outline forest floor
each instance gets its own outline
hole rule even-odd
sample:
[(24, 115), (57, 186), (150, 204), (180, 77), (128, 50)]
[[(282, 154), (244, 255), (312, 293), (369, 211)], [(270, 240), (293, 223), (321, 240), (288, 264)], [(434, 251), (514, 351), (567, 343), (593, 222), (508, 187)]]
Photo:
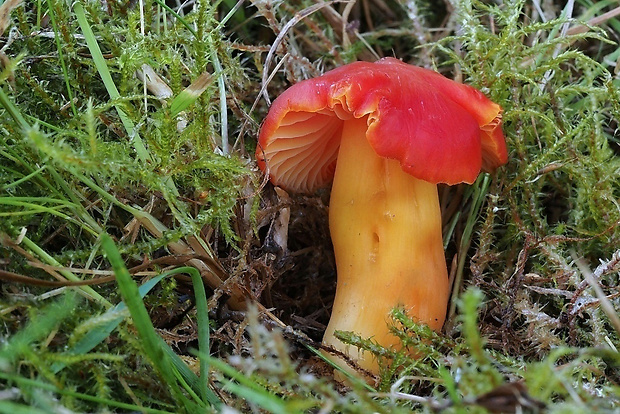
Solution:
[[(5, 0), (0, 10), (0, 413), (142, 412), (147, 413), (248, 412), (294, 413), (299, 412), (618, 412), (620, 408), (620, 128), (620, 8), (616, 1), (500, 0), (387, 0), (323, 1), (317, 0), (123, 1)], [(503, 129), (509, 153), (507, 164), (469, 185), (439, 186), (444, 246), (453, 289), (443, 330), (434, 332), (395, 309), (393, 332), (414, 355), (344, 332), (341, 340), (376, 355), (380, 373), (365, 382), (361, 372), (342, 385), (320, 347), (335, 295), (336, 269), (328, 225), (329, 190), (295, 196), (273, 188), (256, 165), (255, 153), (258, 134), (270, 102), (289, 86), (354, 61), (374, 61), (391, 56), (477, 88), (503, 108)]]

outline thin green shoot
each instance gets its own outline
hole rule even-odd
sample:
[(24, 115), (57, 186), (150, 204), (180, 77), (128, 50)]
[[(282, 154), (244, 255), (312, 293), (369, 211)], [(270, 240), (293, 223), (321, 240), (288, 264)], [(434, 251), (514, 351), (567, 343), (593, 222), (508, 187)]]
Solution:
[[(69, 101), (74, 117), (78, 116), (76, 105), (75, 107), (74, 97), (71, 86), (71, 79), (68, 72), (67, 67), (65, 60), (63, 51), (63, 47), (61, 43), (60, 35), (60, 31), (57, 23), (54, 11), (54, 5), (51, 0), (47, 0), (48, 6), (48, 11), (51, 23), (54, 30), (55, 35), (54, 37), (56, 45), (58, 56), (63, 74), (64, 79), (67, 90), (67, 94)], [(40, 24), (40, 19), (38, 15), (37, 19)], [(39, 9), (40, 11), (40, 4)]]

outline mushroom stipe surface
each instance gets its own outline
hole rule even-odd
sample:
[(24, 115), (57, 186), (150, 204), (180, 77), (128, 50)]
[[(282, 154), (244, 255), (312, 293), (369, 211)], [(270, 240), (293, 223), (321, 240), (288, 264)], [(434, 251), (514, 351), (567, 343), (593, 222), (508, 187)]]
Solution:
[[(435, 72), (407, 64), (393, 58), (385, 58), (374, 63), (356, 62), (330, 71), (319, 77), (299, 82), (280, 95), (273, 103), (261, 129), (256, 154), (258, 165), (266, 173), (273, 184), (291, 192), (311, 193), (333, 181), (330, 200), (329, 221), (337, 268), (337, 287), (331, 318), (322, 341), (348, 355), (365, 369), (377, 373), (378, 365), (371, 355), (344, 345), (333, 336), (336, 330), (355, 332), (365, 338), (371, 337), (383, 346), (398, 346), (398, 339), (389, 332), (389, 311), (400, 305), (410, 316), (438, 331), (443, 325), (449, 293), (448, 277), (442, 242), (441, 214), (436, 187), (438, 183), (472, 183), (481, 171), (492, 172), (507, 161), (507, 151), (501, 127), (501, 107), (491, 101), (475, 88), (452, 81)], [(347, 369), (344, 361), (334, 358), (335, 362)]]

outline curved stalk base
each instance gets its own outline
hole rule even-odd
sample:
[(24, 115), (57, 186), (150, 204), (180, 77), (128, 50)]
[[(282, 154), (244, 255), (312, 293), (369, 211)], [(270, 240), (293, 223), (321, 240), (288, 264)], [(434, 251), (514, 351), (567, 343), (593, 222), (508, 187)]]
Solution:
[[(385, 347), (400, 345), (398, 339), (389, 332), (390, 310), (399, 306), (405, 309), (410, 316), (436, 330), (440, 329), (444, 321), (449, 293), (449, 285), (442, 240), (441, 215), (436, 185), (419, 180), (403, 172), (398, 161), (378, 157), (366, 139), (367, 117), (345, 121), (331, 196), (329, 212), (330, 231), (334, 247), (337, 266), (337, 288), (331, 318), (322, 342), (347, 354), (362, 367), (374, 373), (378, 373), (378, 365), (371, 355), (344, 344), (334, 337), (334, 330), (352, 331), (364, 338), (370, 337)], [(337, 364), (347, 369), (345, 361), (331, 357)]]

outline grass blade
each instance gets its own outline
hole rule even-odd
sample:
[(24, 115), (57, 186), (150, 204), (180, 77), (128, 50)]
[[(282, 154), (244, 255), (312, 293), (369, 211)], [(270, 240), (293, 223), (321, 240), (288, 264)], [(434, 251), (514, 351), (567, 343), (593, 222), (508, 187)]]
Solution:
[(207, 402), (194, 395), (192, 388), (184, 387), (186, 392), (193, 396), (195, 401), (189, 399), (183, 392), (180, 387), (184, 386), (183, 376), (177, 368), (180, 358), (176, 361), (170, 357), (174, 353), (157, 334), (142, 300), (137, 285), (130, 275), (112, 239), (107, 235), (102, 235), (102, 246), (111, 264), (117, 279), (118, 288), (129, 311), (144, 347), (144, 351), (146, 355), (168, 385), (175, 398), (190, 412), (194, 410), (204, 410), (204, 406)]
[[(120, 99), (120, 95), (111, 75), (98, 43), (86, 17), (82, 4), (77, 0), (73, 6), (75, 14), (86, 41), (88, 47), (93, 59), (93, 61), (110, 97), (113, 101)], [(118, 103), (115, 107), (122, 122), (128, 134), (132, 139), (137, 155), (142, 162), (147, 162), (151, 161), (151, 157), (135, 127), (133, 122), (122, 109)]]
[[(77, 117), (78, 115), (77, 109), (74, 101), (70, 78), (67, 68), (67, 66), (63, 52), (63, 48), (61, 44), (61, 40), (59, 35), (54, 36), (55, 39), (58, 56), (60, 62), (69, 101), (74, 116)], [(54, 9), (55, 4), (50, 4), (49, 0), (48, 1), (49, 7), (48, 12), (53, 29), (56, 34), (60, 33), (60, 31), (56, 19)]]
[[(209, 329), (208, 306), (204, 284), (202, 278), (199, 273), (195, 268), (189, 268), (192, 269), (191, 275), (195, 298), (197, 315), (198, 331), (199, 354), (209, 354), (210, 344)], [(203, 400), (210, 401), (218, 398), (208, 389), (209, 366), (208, 359), (203, 358), (199, 358), (200, 360), (200, 389)]]
[[(108, 316), (119, 315), (105, 324), (97, 327), (89, 332), (69, 350), (65, 353), (69, 355), (83, 354), (88, 352), (94, 348), (107, 338), (126, 317), (121, 313), (126, 307), (123, 301), (113, 308), (108, 310), (102, 317)], [(140, 297), (143, 297), (164, 278), (175, 271), (171, 271), (162, 274), (149, 280), (139, 287), (139, 291)], [(58, 362), (52, 366), (52, 372), (57, 373), (66, 367), (66, 363)]]
[(170, 108), (170, 116), (175, 117), (196, 101), (197, 98), (204, 92), (211, 82), (211, 76), (206, 72), (202, 74), (186, 88), (178, 94), (171, 103)]

